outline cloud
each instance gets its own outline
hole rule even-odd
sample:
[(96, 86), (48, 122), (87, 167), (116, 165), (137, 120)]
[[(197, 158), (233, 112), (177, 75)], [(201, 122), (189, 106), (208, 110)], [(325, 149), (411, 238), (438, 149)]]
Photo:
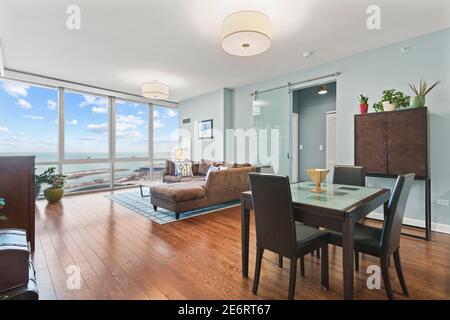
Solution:
[(92, 105), (101, 106), (107, 106), (107, 98), (88, 95), (83, 95), (83, 99), (84, 99), (80, 104), (79, 106), (82, 108)]
[(105, 123), (95, 124), (88, 124), (87, 129), (89, 131), (100, 133), (106, 133), (108, 130), (108, 124), (106, 121)]
[(23, 97), (27, 96), (28, 92), (28, 90), (30, 86), (26, 84), (13, 82), (11, 81), (2, 81), (2, 88), (5, 93), (16, 98), (19, 97)]
[(22, 116), (27, 119), (34, 120), (44, 120), (44, 117), (43, 116), (27, 115)]
[(116, 124), (116, 136), (120, 138), (138, 138), (143, 135), (137, 130), (140, 126), (146, 124), (143, 118), (138, 116), (130, 115), (117, 115)]
[[(77, 125), (78, 123), (79, 122), (75, 119), (71, 120), (69, 120), (65, 122), (67, 125)], [(56, 122), (57, 124), (58, 120), (56, 120)]]
[(117, 130), (116, 133), (117, 137), (120, 138), (137, 138), (142, 137), (142, 135), (139, 131), (135, 130), (131, 131), (121, 131)]
[(95, 106), (92, 108), (92, 112), (98, 114), (106, 114), (108, 113), (108, 109), (105, 107), (99, 107)]
[(21, 98), (17, 100), (17, 105), (22, 108), (25, 109), (31, 109), (31, 104), (26, 100), (22, 98)]
[(167, 116), (172, 118), (173, 117), (177, 116), (178, 114), (178, 112), (174, 110), (170, 109), (167, 109), (166, 114)]
[(139, 115), (143, 115), (144, 112), (143, 111), (139, 111), (138, 114)]
[(154, 129), (158, 129), (164, 127), (164, 123), (160, 120), (155, 120), (153, 124), (154, 128)]
[(1, 132), (6, 133), (11, 133), (11, 131), (6, 127), (0, 127), (0, 133), (3, 133)]
[(50, 99), (48, 100), (47, 101), (47, 107), (51, 110), (56, 110), (57, 106), (57, 105), (56, 101)]
[(153, 113), (153, 117), (155, 118), (159, 118), (160, 117), (160, 113), (158, 111), (154, 110)]

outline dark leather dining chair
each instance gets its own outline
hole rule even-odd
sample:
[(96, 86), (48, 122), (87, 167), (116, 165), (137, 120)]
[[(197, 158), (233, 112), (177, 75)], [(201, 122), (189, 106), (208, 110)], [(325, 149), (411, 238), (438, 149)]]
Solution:
[(334, 165), (333, 184), (338, 184), (358, 186), (366, 186), (366, 171), (365, 167), (355, 166)]
[(297, 269), (297, 259), (315, 250), (322, 249), (321, 270), (321, 282), (323, 287), (328, 288), (328, 232), (307, 226), (294, 220), (291, 192), (289, 177), (263, 174), (250, 173), (250, 180), (255, 216), (257, 249), (253, 293), (257, 293), (260, 276), (261, 266), (263, 254), (265, 249), (290, 259), (290, 278), (288, 299), (293, 300), (295, 293), (295, 289)]
[[(380, 265), (387, 295), (389, 299), (393, 299), (391, 284), (388, 269), (388, 262), (391, 255), (393, 255), (396, 270), (404, 296), (409, 296), (401, 266), (399, 249), (400, 245), (401, 230), (406, 206), (408, 197), (414, 181), (415, 174), (406, 174), (398, 177), (390, 199), (388, 205), (382, 229), (372, 227), (361, 224), (356, 224), (354, 231), (354, 245), (355, 251), (375, 256), (380, 258)], [(330, 243), (337, 245), (342, 246), (342, 234), (330, 231)]]
[[(365, 167), (358, 166), (344, 165), (335, 165), (334, 168), (333, 180), (333, 184), (338, 184), (355, 186), (359, 186), (363, 187), (366, 186), (366, 171)], [(355, 270), (359, 272), (359, 253), (355, 250)], [(365, 221), (363, 218), (361, 222)]]

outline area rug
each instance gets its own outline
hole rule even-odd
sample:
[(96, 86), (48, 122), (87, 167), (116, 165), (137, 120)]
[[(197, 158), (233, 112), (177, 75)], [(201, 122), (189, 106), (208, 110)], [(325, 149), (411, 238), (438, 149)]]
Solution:
[[(149, 197), (141, 197), (139, 190), (131, 192), (110, 194), (104, 196), (138, 214), (143, 216), (159, 224), (165, 224), (177, 221), (175, 213), (159, 207), (158, 210), (154, 211)], [(197, 216), (219, 211), (228, 208), (237, 206), (240, 204), (239, 200), (218, 205), (215, 205), (204, 208), (181, 213), (179, 220), (191, 218)]]

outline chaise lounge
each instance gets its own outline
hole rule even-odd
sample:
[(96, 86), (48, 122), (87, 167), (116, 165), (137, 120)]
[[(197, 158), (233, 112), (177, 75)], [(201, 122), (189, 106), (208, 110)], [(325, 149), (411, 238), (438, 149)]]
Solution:
[(201, 208), (233, 201), (240, 199), (241, 192), (250, 190), (249, 177), (249, 173), (256, 171), (255, 167), (231, 168), (225, 170), (210, 172), (207, 181), (197, 181), (173, 183), (160, 185), (152, 187), (150, 191), (151, 197), (151, 202), (155, 211), (160, 207), (175, 212), (177, 220), (180, 216), (180, 213)]

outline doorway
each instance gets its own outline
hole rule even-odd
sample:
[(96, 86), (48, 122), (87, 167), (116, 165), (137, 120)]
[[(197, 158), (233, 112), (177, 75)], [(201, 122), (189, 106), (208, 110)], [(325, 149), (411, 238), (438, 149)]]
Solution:
[(332, 159), (336, 145), (335, 125), (336, 97), (336, 82), (330, 82), (330, 83), (318, 85), (300, 89), (293, 92), (293, 112), (298, 115), (298, 145), (294, 146), (298, 151), (297, 161), (298, 173), (298, 181), (304, 181), (310, 180), (304, 170), (312, 168), (328, 168), (334, 160)]

